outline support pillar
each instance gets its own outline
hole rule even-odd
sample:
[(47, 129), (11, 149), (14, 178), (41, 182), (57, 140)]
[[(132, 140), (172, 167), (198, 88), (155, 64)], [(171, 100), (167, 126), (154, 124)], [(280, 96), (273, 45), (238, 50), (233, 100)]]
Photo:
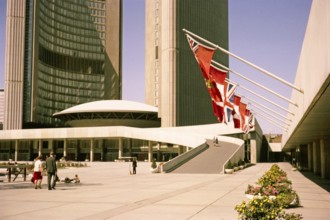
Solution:
[(326, 176), (326, 154), (325, 143), (324, 139), (321, 139), (320, 142), (320, 153), (321, 161), (320, 159), (321, 167), (321, 178), (325, 178)]
[(134, 156), (132, 154), (132, 139), (128, 139), (129, 153), (130, 156)]
[(159, 143), (157, 143), (157, 150), (158, 148), (157, 155), (157, 161), (161, 161), (161, 154), (160, 156), (161, 152), (161, 144)]
[(92, 138), (90, 141), (90, 162), (93, 162), (94, 156), (94, 141)]
[(313, 167), (313, 148), (312, 144), (308, 144), (308, 156), (307, 154), (308, 160), (308, 170), (311, 171), (312, 171)]
[(152, 162), (153, 160), (153, 150), (152, 141), (148, 141), (148, 162)]
[(55, 153), (54, 151), (53, 140), (48, 140), (48, 145), (49, 151)]
[(256, 140), (252, 139), (250, 139), (250, 153), (251, 163), (257, 163), (258, 161), (258, 154), (257, 149)]
[(123, 139), (121, 138), (119, 138), (119, 145), (118, 149), (119, 147), (118, 154), (118, 159), (122, 158), (123, 154)]
[(67, 154), (67, 139), (64, 139), (63, 143), (64, 141), (63, 146), (63, 156), (66, 160)]
[(317, 166), (318, 168), (317, 163), (318, 161), (317, 156), (318, 152), (317, 154), (317, 149), (318, 147), (316, 142), (314, 140), (313, 145), (313, 173), (315, 173), (316, 175), (317, 171)]
[(179, 145), (178, 148), (178, 155), (181, 155), (183, 152), (183, 146)]
[(38, 156), (41, 156), (42, 154), (42, 142), (41, 138), (38, 142)]
[(19, 141), (17, 140), (15, 140), (15, 153), (14, 160), (17, 161), (18, 161), (18, 149)]

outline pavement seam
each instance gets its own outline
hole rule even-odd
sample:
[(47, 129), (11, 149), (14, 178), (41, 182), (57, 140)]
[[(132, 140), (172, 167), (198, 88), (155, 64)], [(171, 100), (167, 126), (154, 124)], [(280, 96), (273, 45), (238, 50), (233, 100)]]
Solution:
[(106, 219), (126, 213), (146, 206), (151, 205), (169, 198), (198, 189), (211, 183), (216, 182), (226, 177), (222, 174), (221, 176), (211, 180), (197, 184), (177, 190), (166, 193), (147, 199), (142, 200), (112, 209), (108, 210), (95, 214), (94, 214), (80, 218), (77, 219), (81, 220), (85, 220), (93, 218), (94, 219)]

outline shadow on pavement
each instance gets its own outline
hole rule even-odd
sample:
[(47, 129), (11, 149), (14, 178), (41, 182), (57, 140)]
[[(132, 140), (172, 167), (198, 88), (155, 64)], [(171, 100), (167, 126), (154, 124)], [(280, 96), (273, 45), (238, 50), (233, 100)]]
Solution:
[[(33, 183), (26, 181), (28, 182), (18, 183), (0, 183), (0, 190), (9, 190), (22, 189), (26, 189), (31, 188), (29, 189), (34, 189), (34, 184), (31, 184)], [(93, 184), (89, 184), (79, 183), (80, 184), (67, 183), (61, 184), (63, 183), (56, 185), (56, 190), (70, 190), (78, 188), (76, 187), (89, 186), (98, 186), (102, 185), (101, 183)], [(47, 189), (47, 185), (42, 185), (42, 189)]]
[(300, 171), (301, 173), (302, 174), (307, 178), (319, 186), (324, 189), (328, 192), (330, 192), (330, 180), (321, 178), (322, 177), (318, 176), (312, 172), (306, 171)]

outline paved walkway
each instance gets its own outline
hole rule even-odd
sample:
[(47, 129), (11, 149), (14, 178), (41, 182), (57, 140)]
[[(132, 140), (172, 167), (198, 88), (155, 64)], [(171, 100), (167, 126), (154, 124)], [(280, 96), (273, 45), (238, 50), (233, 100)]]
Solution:
[[(208, 219), (237, 219), (237, 213), (234, 209), (235, 205), (246, 199), (244, 193), (247, 185), (255, 183), (262, 174), (269, 169), (272, 164), (268, 163), (258, 164), (231, 175), (219, 174), (153, 174), (149, 172), (150, 163), (138, 163), (137, 175), (129, 175), (129, 163), (90, 163), (88, 168), (70, 168), (58, 171), (61, 179), (66, 176), (72, 177), (77, 173), (83, 182), (79, 184), (68, 184), (62, 183), (58, 184), (56, 190), (48, 191), (46, 185), (46, 177), (43, 182), (43, 189), (35, 190), (31, 182), (23, 182), (21, 178), (12, 183), (0, 183), (0, 220), (59, 219), (136, 219), (155, 219), (159, 220), (166, 219)], [(286, 163), (279, 163), (280, 167), (285, 170), (293, 183), (293, 187), (300, 196), (302, 207), (286, 210), (290, 212), (294, 212), (303, 214), (304, 219), (329, 219), (330, 213), (330, 196), (328, 191), (320, 187), (299, 172), (291, 171), (291, 166)], [(323, 181), (323, 185), (329, 186), (329, 181)]]

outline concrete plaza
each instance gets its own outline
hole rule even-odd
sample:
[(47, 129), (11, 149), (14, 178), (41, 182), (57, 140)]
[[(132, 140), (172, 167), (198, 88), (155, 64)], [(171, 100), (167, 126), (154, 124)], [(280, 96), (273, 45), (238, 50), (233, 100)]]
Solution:
[[(32, 183), (19, 178), (13, 183), (4, 182), (0, 183), (0, 220), (37, 219), (138, 219), (218, 219), (237, 219), (237, 213), (234, 209), (235, 205), (246, 199), (244, 193), (248, 184), (254, 184), (260, 176), (270, 168), (271, 163), (261, 163), (230, 175), (218, 174), (153, 174), (149, 172), (150, 163), (138, 162), (137, 175), (129, 175), (129, 168), (131, 163), (119, 162), (94, 162), (83, 168), (68, 168), (59, 170), (59, 178), (72, 177), (77, 173), (81, 180), (80, 184), (57, 183), (56, 190), (48, 191), (46, 183), (47, 176), (43, 179), (42, 189), (35, 190)], [(293, 183), (293, 187), (300, 197), (302, 207), (285, 210), (289, 212), (301, 213), (305, 219), (329, 219), (330, 209), (329, 181), (320, 179), (312, 175), (313, 181), (297, 171), (292, 171), (289, 163), (279, 163), (280, 167), (287, 172), (289, 178)], [(316, 184), (316, 180), (323, 188)]]

